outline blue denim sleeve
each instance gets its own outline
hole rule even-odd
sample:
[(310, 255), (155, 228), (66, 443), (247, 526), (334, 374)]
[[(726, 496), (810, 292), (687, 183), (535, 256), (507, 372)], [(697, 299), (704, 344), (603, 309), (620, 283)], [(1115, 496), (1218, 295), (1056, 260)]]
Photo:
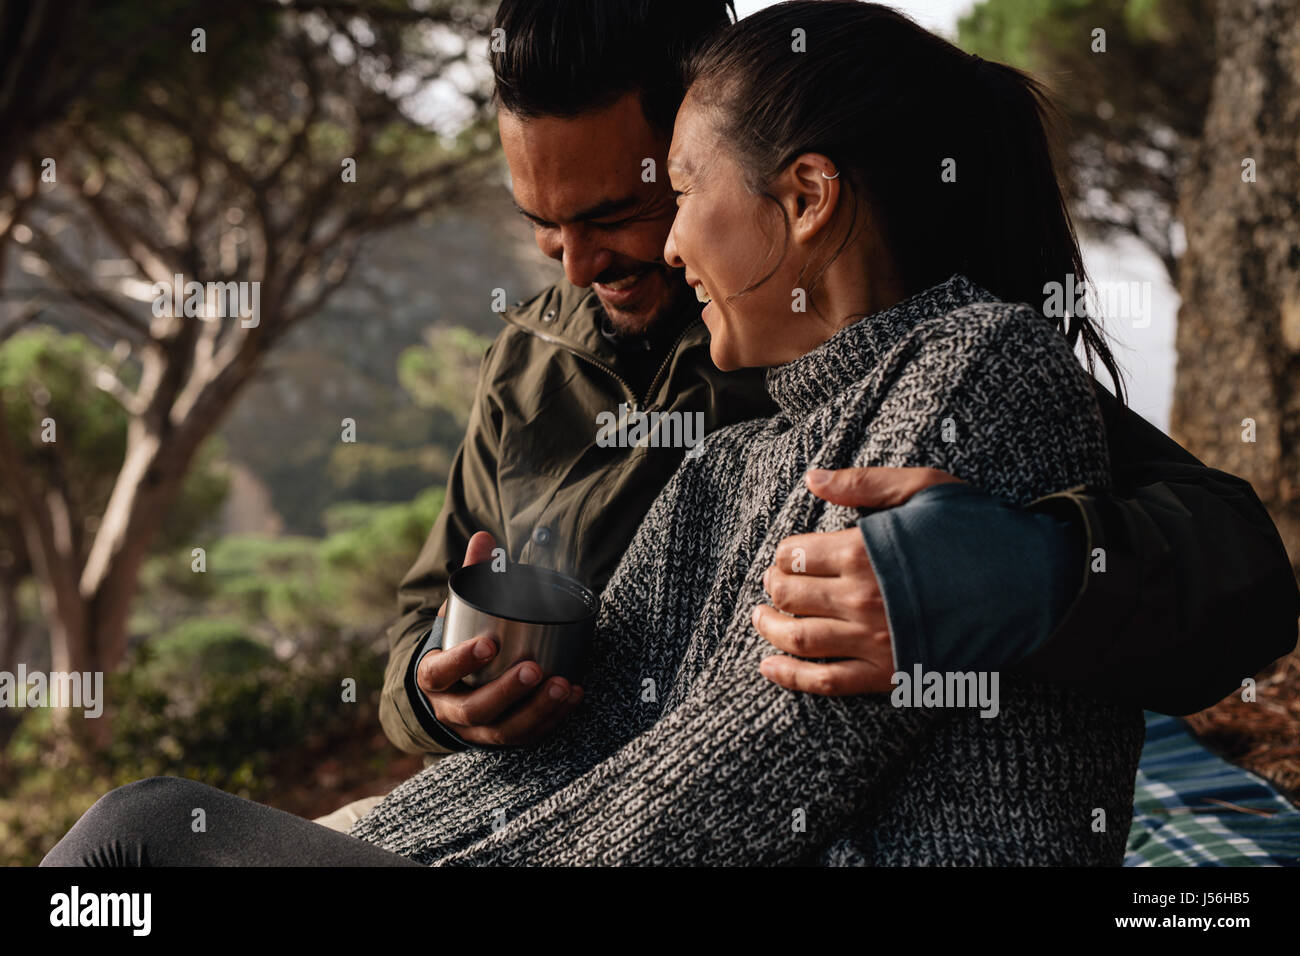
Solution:
[(875, 512), (858, 521), (881, 591), (892, 638), (895, 670), (911, 671), (916, 664), (933, 671), (999, 670), (1012, 667), (1049, 638), (1081, 587), (1086, 560), (1084, 530), (1063, 516), (1028, 511), (987, 494), (967, 483), (946, 483), (921, 490), (901, 506)]

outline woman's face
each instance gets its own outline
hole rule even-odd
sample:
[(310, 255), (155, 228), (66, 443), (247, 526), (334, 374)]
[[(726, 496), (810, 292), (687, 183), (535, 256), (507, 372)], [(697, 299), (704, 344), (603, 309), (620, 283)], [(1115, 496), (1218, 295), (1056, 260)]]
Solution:
[[(783, 215), (772, 201), (748, 191), (741, 170), (710, 123), (712, 111), (696, 105), (688, 95), (677, 117), (666, 169), (677, 198), (677, 213), (665, 246), (665, 260), (672, 267), (685, 269), (685, 277), (701, 301), (709, 302), (701, 314), (711, 333), (711, 358), (720, 370), (785, 364), (819, 344), (806, 312), (795, 311), (799, 301), (794, 294), (804, 253), (793, 243), (786, 244)], [(771, 277), (744, 295), (734, 297), (770, 273)]]

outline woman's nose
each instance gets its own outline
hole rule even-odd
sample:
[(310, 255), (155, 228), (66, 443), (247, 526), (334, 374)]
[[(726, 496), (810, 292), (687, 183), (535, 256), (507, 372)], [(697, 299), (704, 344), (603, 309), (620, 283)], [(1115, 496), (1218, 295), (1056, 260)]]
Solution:
[(675, 238), (676, 218), (675, 218), (667, 238), (664, 249), (664, 254), (665, 262), (672, 268), (684, 268), (684, 263), (678, 252)]

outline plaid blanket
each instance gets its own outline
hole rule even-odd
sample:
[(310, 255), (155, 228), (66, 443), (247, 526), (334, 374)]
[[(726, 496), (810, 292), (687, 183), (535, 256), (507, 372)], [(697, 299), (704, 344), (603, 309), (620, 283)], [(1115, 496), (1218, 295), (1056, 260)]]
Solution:
[(1126, 866), (1300, 866), (1300, 812), (1259, 777), (1212, 754), (1191, 736), (1181, 720), (1147, 711), (1147, 733), (1136, 782), (1134, 816), (1127, 845)]

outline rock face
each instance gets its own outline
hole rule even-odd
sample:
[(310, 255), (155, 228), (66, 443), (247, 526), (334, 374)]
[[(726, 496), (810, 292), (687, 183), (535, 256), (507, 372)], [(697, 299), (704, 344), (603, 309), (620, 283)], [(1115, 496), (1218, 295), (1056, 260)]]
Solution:
[(1184, 181), (1179, 211), (1188, 239), (1180, 277), (1181, 306), (1177, 336), (1178, 366), (1171, 420), (1171, 435), (1205, 463), (1248, 479), (1272, 514), (1295, 565), (1300, 569), (1300, 0), (1218, 0), (1214, 22), (1218, 59), (1204, 133)]

